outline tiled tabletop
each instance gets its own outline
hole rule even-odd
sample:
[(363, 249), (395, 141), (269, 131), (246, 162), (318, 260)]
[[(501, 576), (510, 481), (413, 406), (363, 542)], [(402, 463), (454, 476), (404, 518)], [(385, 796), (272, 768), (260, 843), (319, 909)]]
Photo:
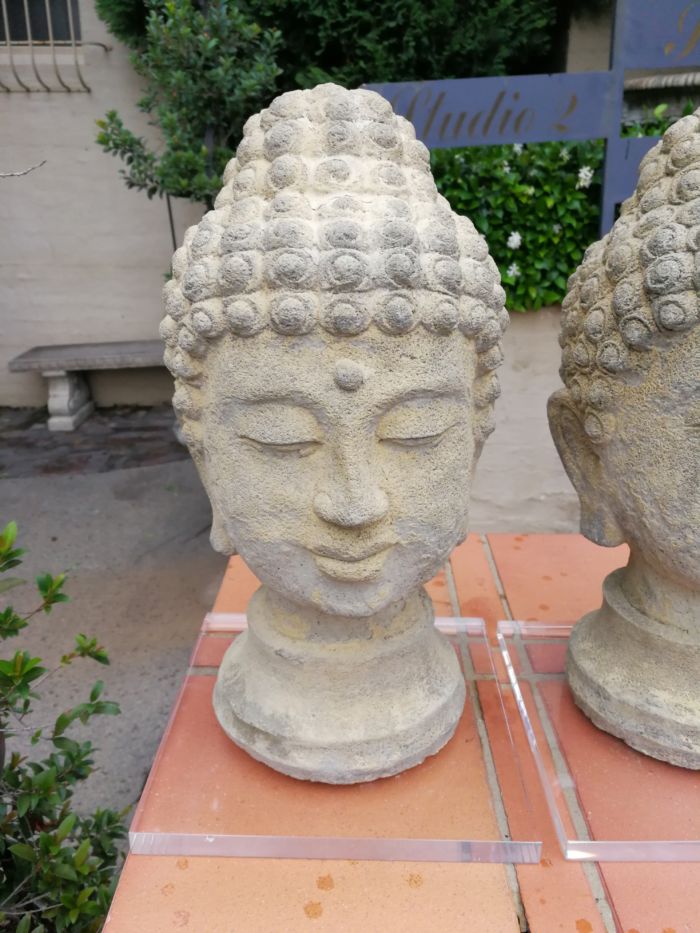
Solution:
[[(614, 864), (579, 864), (562, 859), (524, 735), (508, 736), (495, 682), (484, 678), (478, 685), (483, 722), (488, 734), (497, 781), (486, 782), (481, 762), (474, 762), (469, 808), (486, 827), (504, 812), (514, 839), (528, 834), (533, 817), (544, 849), (540, 865), (462, 864), (156, 856), (129, 856), (106, 925), (107, 933), (156, 933), (180, 929), (206, 933), (277, 933), (313, 930), (343, 933), (424, 933), (517, 933), (526, 917), (530, 933), (616, 933), (700, 933), (700, 865)], [(600, 604), (600, 585), (605, 574), (626, 561), (626, 549), (603, 550), (575, 535), (472, 535), (454, 552), (447, 568), (428, 585), (438, 615), (484, 617), (493, 636), (498, 619), (571, 621)], [(188, 699), (185, 718), (179, 715), (162, 748), (146, 801), (154, 818), (181, 811), (183, 824), (201, 819), (202, 803), (196, 785), (197, 763), (188, 759), (188, 735), (211, 727), (208, 698), (213, 672), (231, 638), (213, 634), (200, 640), (184, 690)], [(271, 825), (293, 825), (299, 814), (278, 810), (285, 778), (249, 759), (249, 787), (230, 792), (252, 796), (246, 807), (265, 806)], [(258, 582), (237, 557), (229, 563), (213, 612), (242, 613)], [(333, 815), (333, 800), (316, 800), (316, 820), (334, 821), (338, 835), (355, 807), (353, 820), (382, 820), (382, 781), (365, 798), (368, 811), (363, 815), (352, 788), (341, 789), (348, 802)], [(299, 785), (299, 810), (309, 812), (310, 796), (331, 796), (336, 789)], [(423, 833), (430, 810), (420, 816), (408, 806), (402, 808), (404, 825)], [(436, 826), (452, 810), (448, 792), (443, 800), (421, 801), (421, 807), (433, 807)], [(212, 730), (211, 747), (220, 747), (221, 761), (238, 751)], [(467, 741), (475, 724), (466, 720), (460, 727)], [(516, 743), (521, 770), (514, 769), (512, 739)], [(522, 782), (526, 783), (530, 812), (523, 805)], [(255, 800), (256, 783), (265, 802)], [(448, 747), (438, 758), (456, 753)]]

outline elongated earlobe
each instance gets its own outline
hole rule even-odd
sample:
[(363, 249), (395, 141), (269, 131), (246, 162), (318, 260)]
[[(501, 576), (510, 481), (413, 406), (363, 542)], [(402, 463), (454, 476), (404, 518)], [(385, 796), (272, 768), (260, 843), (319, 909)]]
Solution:
[(579, 496), (581, 509), (580, 528), (583, 535), (595, 543), (607, 547), (615, 547), (625, 542), (625, 536), (613, 512), (607, 493), (607, 481), (600, 455), (601, 443), (593, 441), (585, 430), (578, 413), (572, 403), (567, 390), (560, 390), (549, 397), (548, 412), (550, 430), (564, 467)]

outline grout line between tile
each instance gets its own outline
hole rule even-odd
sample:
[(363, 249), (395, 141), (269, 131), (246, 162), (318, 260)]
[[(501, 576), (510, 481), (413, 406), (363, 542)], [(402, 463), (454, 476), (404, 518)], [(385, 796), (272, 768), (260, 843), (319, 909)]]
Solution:
[[(558, 743), (555, 731), (541, 696), (533, 683), (532, 694), (539, 719), (549, 747), (557, 776), (577, 835), (582, 839), (591, 840), (589, 830), (574, 789), (575, 785)], [(608, 933), (616, 933), (617, 928), (612, 907), (608, 900), (598, 864), (581, 861), (580, 864), (585, 874)]]
[[(474, 713), (477, 731), (481, 745), (487, 782), (493, 803), (497, 825), (502, 838), (507, 839), (512, 838), (495, 765), (476, 685), (477, 680), (488, 680), (493, 681), (493, 677), (479, 677), (475, 673), (465, 635), (459, 635), (460, 651), (466, 677), (467, 689)], [(507, 879), (520, 929), (523, 933), (528, 929), (524, 906), (514, 865), (505, 862), (504, 866)], [(448, 582), (451, 576), (451, 568), (448, 563)]]
[(511, 609), (505, 590), (504, 586), (497, 568), (496, 562), (487, 537), (485, 534), (480, 534), (479, 537), (484, 549), (485, 555), (495, 583), (497, 591), (503, 607), (507, 619), (510, 620), (514, 619)]
[(445, 565), (445, 572), (452, 611), (454, 617), (459, 618), (462, 614), (460, 606), (450, 558), (448, 559)]

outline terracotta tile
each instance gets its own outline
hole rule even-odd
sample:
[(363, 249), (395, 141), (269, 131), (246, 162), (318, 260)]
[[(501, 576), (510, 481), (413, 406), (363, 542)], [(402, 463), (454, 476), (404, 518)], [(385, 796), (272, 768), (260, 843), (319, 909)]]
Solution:
[(461, 616), (482, 618), (486, 621), (490, 636), (495, 633), (495, 623), (505, 617), (504, 612), (490, 568), (484, 547), (479, 537), (471, 533), (465, 541), (453, 551), (450, 560)]
[(572, 622), (601, 605), (601, 584), (606, 575), (627, 562), (629, 552), (626, 545), (611, 549), (598, 547), (580, 535), (528, 535), (492, 534), (487, 537), (513, 618), (521, 621)]
[[(551, 674), (562, 673), (565, 669), (567, 646), (566, 642), (562, 639), (559, 644), (545, 643), (540, 644), (534, 643), (526, 644), (525, 648), (533, 671), (537, 674)], [(514, 660), (519, 660), (517, 653)]]
[(190, 676), (185, 683), (179, 706), (162, 744), (131, 828), (146, 832), (215, 833), (277, 835), (376, 836), (415, 838), (500, 838), (486, 780), (473, 715), (468, 705), (454, 738), (438, 755), (394, 778), (341, 788), (291, 779), (255, 761), (228, 739), (216, 722), (210, 702), (214, 676)]
[[(559, 745), (574, 778), (584, 814), (595, 839), (700, 839), (700, 773), (672, 766), (636, 752), (621, 741), (596, 728), (576, 707), (568, 687), (562, 680), (549, 680), (539, 683), (538, 687), (557, 735)], [(699, 889), (697, 918), (700, 924), (700, 893)], [(696, 869), (700, 880), (700, 864)]]
[(601, 872), (614, 905), (620, 929), (628, 933), (696, 933), (700, 928), (700, 864), (624, 864), (601, 864)]
[(249, 599), (260, 585), (259, 581), (240, 557), (234, 556), (229, 560), (220, 589), (211, 612), (229, 613), (245, 612)]
[(195, 667), (219, 667), (223, 658), (224, 653), (233, 641), (233, 637), (229, 635), (207, 634), (201, 634), (198, 640), (190, 660), (190, 666)]
[[(493, 682), (481, 682), (478, 689), (501, 792), (505, 805), (509, 827), (513, 838), (537, 838), (543, 841), (541, 865), (516, 865), (521, 895), (530, 929), (534, 933), (549, 933), (553, 931), (585, 931), (589, 933), (605, 933), (605, 927), (582, 867), (563, 858), (549, 815), (536, 769), (512, 694), (503, 694), (510, 730), (505, 728), (500, 698)], [(536, 716), (533, 720), (539, 743), (546, 742)], [(527, 683), (522, 687), (529, 709), (534, 712)]]
[(180, 929), (201, 933), (305, 933), (311, 930), (329, 933), (376, 933), (426, 933), (429, 929), (446, 933), (517, 933), (518, 926), (503, 866), (473, 864), (461, 865), (426, 863), (190, 858), (132, 856), (127, 860), (104, 933), (168, 933)]
[(451, 603), (446, 573), (442, 569), (433, 579), (426, 584), (426, 589), (432, 600), (436, 616), (446, 616), (450, 617), (454, 615), (454, 611)]

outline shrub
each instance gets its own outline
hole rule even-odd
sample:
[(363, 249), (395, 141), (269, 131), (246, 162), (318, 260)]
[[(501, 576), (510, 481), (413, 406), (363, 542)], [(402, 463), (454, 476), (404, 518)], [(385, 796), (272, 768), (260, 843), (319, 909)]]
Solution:
[(132, 65), (144, 79), (146, 94), (139, 102), (139, 108), (152, 117), (152, 122), (160, 128), (164, 145), (155, 148), (126, 128), (118, 113), (112, 110), (99, 122), (98, 142), (106, 151), (120, 157), (127, 165), (121, 172), (128, 187), (144, 190), (149, 197), (166, 193), (211, 205), (221, 186), (221, 175), (241, 136), (244, 121), (271, 98), (279, 71), (274, 59), (281, 37), (276, 29), (264, 29), (240, 11), (233, 0), (213, 0), (202, 13), (192, 0), (148, 0), (148, 14), (144, 46), (132, 54)]
[(349, 87), (370, 83), (530, 72), (550, 53), (556, 16), (557, 0), (433, 0), (392, 0), (386, 3), (375, 0), (245, 0), (245, 8), (261, 23), (278, 26), (285, 40), (277, 58), (283, 71), (279, 85), (284, 89), (330, 81)]
[[(146, 93), (139, 105), (163, 135), (163, 147), (156, 149), (126, 127), (119, 113), (111, 110), (100, 123), (99, 144), (126, 164), (121, 173), (128, 187), (145, 191), (149, 197), (166, 194), (202, 202), (209, 208), (221, 184), (222, 170), (237, 146), (245, 119), (265, 106), (275, 93), (328, 80), (350, 87), (365, 83), (528, 72), (546, 67), (566, 5), (563, 0), (407, 0), (143, 0), (96, 0), (98, 12), (113, 33), (132, 48), (134, 69), (145, 79)], [(578, 0), (576, 7), (590, 6), (598, 0)]]
[(522, 311), (560, 302), (565, 294), (567, 278), (581, 261), (585, 248), (598, 237), (600, 179), (603, 151), (602, 141), (575, 143), (547, 143), (434, 151), (431, 158), (437, 186), (458, 213), (467, 215), (486, 238), (493, 257), (500, 269), (510, 310)]
[[(0, 928), (19, 933), (52, 933), (67, 930), (85, 933), (100, 930), (112, 897), (119, 854), (118, 843), (126, 834), (120, 815), (108, 809), (83, 817), (70, 807), (76, 785), (87, 779), (92, 770), (92, 743), (78, 741), (66, 734), (76, 720), (86, 724), (93, 716), (119, 713), (117, 703), (101, 699), (103, 684), (99, 681), (93, 685), (88, 700), (62, 712), (49, 730), (39, 729), (31, 735), (31, 745), (47, 741), (52, 749), (44, 759), (31, 760), (15, 751), (6, 752), (6, 741), (28, 732), (27, 718), (39, 696), (36, 690), (52, 673), (27, 651), (17, 650), (12, 657), (0, 659)], [(66, 576), (43, 574), (37, 578), (39, 606), (25, 614), (8, 605), (0, 611), (0, 640), (18, 636), (38, 613), (50, 613), (53, 607), (69, 598), (62, 592)], [(0, 575), (20, 565), (23, 550), (15, 546), (17, 527), (11, 521), (0, 534)], [(104, 649), (94, 640), (78, 634), (73, 649), (61, 658), (60, 668), (79, 658), (90, 658), (104, 665), (109, 661)], [(25, 581), (7, 576), (0, 583), (0, 593), (6, 592)]]

